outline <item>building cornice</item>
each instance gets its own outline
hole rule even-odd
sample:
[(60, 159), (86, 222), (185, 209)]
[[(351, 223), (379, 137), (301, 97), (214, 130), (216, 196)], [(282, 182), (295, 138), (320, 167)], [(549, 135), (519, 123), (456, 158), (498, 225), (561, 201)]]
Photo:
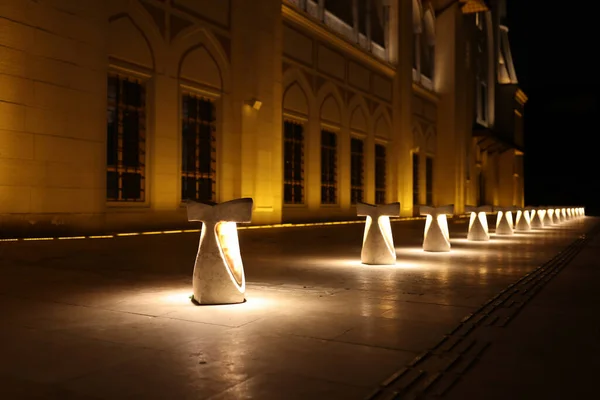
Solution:
[(412, 82), (412, 87), (413, 93), (437, 104), (439, 101), (439, 95), (423, 87), (417, 83), (416, 82)]

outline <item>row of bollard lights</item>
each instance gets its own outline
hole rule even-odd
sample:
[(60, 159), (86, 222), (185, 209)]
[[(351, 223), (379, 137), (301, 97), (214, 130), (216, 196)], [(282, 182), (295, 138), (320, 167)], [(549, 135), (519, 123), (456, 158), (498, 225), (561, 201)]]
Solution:
[[(239, 245), (236, 224), (251, 222), (252, 216), (253, 202), (252, 198), (242, 198), (215, 205), (204, 204), (191, 201), (187, 204), (188, 220), (202, 222), (202, 230), (193, 275), (193, 292), (192, 301), (199, 305), (244, 303), (246, 280)], [(562, 223), (585, 215), (584, 207), (556, 207), (500, 208), (489, 206), (466, 206), (466, 212), (470, 214), (469, 229), (467, 237), (469, 241), (490, 241), (487, 219), (487, 215), (496, 211), (496, 235), (513, 235), (515, 231), (524, 231)], [(390, 217), (398, 217), (400, 213), (400, 203), (377, 205), (362, 203), (357, 204), (357, 215), (366, 217), (361, 255), (361, 264), (374, 265), (392, 265), (396, 263), (396, 252), (391, 228)], [(430, 252), (449, 252), (451, 247), (447, 216), (454, 215), (454, 204), (438, 207), (420, 206), (420, 214), (426, 217), (423, 245), (423, 250)]]
[[(469, 227), (467, 237), (467, 241), (489, 241), (490, 237), (487, 219), (487, 214), (497, 213), (495, 235), (513, 235), (515, 231), (529, 232), (532, 228), (542, 228), (548, 226), (561, 224), (562, 222), (585, 216), (585, 211), (583, 207), (531, 207), (523, 208), (513, 207), (465, 206), (465, 212), (470, 214)], [(396, 256), (389, 218), (399, 215), (400, 207), (398, 203), (377, 206), (368, 204), (358, 204), (357, 211), (358, 216), (366, 216), (365, 230), (361, 255), (361, 263), (371, 265), (393, 265), (396, 261)], [(423, 242), (423, 250), (429, 252), (449, 252), (451, 248), (447, 217), (454, 214), (454, 204), (438, 207), (420, 206), (420, 214), (426, 217)]]

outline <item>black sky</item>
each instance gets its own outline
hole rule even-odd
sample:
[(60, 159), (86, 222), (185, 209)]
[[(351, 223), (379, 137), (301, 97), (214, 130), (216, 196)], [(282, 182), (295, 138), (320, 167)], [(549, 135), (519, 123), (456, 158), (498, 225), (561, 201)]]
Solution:
[(592, 10), (588, 13), (576, 2), (554, 5), (544, 1), (507, 0), (509, 36), (515, 65), (520, 84), (530, 99), (525, 109), (525, 170), (526, 204), (531, 205), (585, 205), (589, 213), (600, 215), (600, 178), (594, 176), (600, 161), (600, 153), (596, 146), (598, 131), (595, 122), (599, 115), (598, 98), (600, 75), (597, 70), (598, 47), (596, 41), (598, 35), (596, 15)]

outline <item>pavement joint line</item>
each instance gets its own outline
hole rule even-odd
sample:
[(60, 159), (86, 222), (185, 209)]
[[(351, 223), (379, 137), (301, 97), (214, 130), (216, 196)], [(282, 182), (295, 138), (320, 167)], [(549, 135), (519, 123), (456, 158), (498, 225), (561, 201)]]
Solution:
[[(184, 233), (197, 233), (201, 231), (200, 229), (182, 229), (180, 230), (165, 230), (149, 231), (131, 232), (109, 233), (101, 235), (88, 235), (66, 236), (35, 237), (11, 238), (0, 238), (0, 242), (42, 241), (78, 239), (102, 239), (122, 237), (156, 235)], [(289, 223), (261, 225), (237, 226), (237, 230), (260, 229), (289, 228), (302, 227), (332, 226), (337, 225), (360, 224), (364, 224), (365, 220), (352, 220), (348, 221), (319, 222), (305, 223)], [(400, 217), (398, 218), (390, 218), (390, 222), (397, 222), (421, 220), (425, 220), (426, 217)], [(455, 218), (457, 222), (466, 217), (458, 214)]]
[[(585, 236), (585, 239), (579, 238), (575, 240), (550, 259), (511, 284), (474, 312), (461, 320), (458, 325), (442, 338), (432, 349), (418, 356), (402, 369), (402, 373), (391, 379), (386, 380), (387, 385), (378, 393), (385, 394), (387, 390), (397, 394), (396, 383), (400, 383), (402, 378), (431, 355), (437, 357), (456, 354), (456, 347), (476, 333), (478, 327), (504, 328), (544, 286), (573, 260), (584, 248), (594, 235), (600, 231), (600, 224), (596, 224)], [(463, 349), (458, 351), (456, 359), (442, 371), (427, 370), (426, 363), (423, 369), (419, 369), (419, 374), (406, 385), (401, 387), (402, 399), (412, 396), (420, 399), (427, 391), (438, 389), (435, 395), (440, 396), (447, 392), (461, 376), (465, 374), (483, 355), (487, 348), (492, 345), (491, 341), (479, 342), (475, 339)], [(473, 318), (478, 318), (464, 336), (455, 334)], [(443, 388), (436, 387), (445, 382), (443, 378), (448, 375), (454, 375), (455, 379)], [(506, 301), (515, 294), (526, 297), (519, 302), (513, 300), (507, 306)], [(503, 309), (511, 312), (507, 316), (505, 311), (503, 318), (495, 314), (502, 313)], [(366, 399), (370, 400), (381, 399), (376, 395)], [(487, 312), (483, 311), (491, 305), (492, 309)], [(416, 384), (423, 375), (426, 377)]]

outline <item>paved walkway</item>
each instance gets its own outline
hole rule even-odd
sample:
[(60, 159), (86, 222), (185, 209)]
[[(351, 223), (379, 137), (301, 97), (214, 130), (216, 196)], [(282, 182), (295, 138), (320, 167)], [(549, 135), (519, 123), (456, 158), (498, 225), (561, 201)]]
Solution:
[(598, 373), (600, 369), (600, 316), (598, 308), (600, 304), (600, 236), (596, 236), (588, 246), (536, 296), (510, 324), (500, 329), (491, 329), (486, 335), (491, 344), (486, 352), (482, 354), (478, 363), (448, 392), (447, 399), (451, 400), (468, 399), (548, 399), (589, 399), (598, 398)]
[(420, 249), (424, 220), (392, 223), (399, 261), (395, 267), (366, 267), (359, 263), (363, 224), (335, 226), (290, 228), (239, 231), (248, 284), (246, 304), (230, 306), (195, 307), (190, 303), (191, 275), (198, 239), (198, 233), (42, 242), (0, 242), (0, 310), (3, 320), (0, 344), (0, 398), (120, 399), (125, 398), (254, 399), (362, 399), (422, 353), (435, 346), (450, 331), (492, 297), (557, 254), (598, 221), (588, 218), (510, 238), (494, 237), (490, 243), (466, 243), (466, 219), (451, 224), (452, 253), (423, 253)]

